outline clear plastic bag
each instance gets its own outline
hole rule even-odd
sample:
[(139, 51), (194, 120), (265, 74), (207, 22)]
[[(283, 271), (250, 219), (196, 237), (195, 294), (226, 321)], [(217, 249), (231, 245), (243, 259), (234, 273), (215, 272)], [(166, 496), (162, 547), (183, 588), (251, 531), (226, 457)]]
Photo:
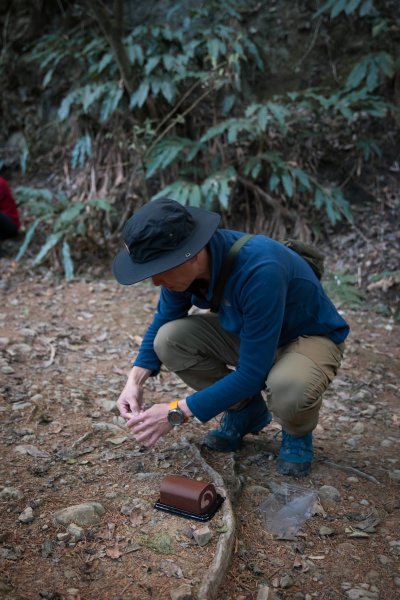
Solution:
[(296, 534), (304, 523), (312, 514), (312, 508), (317, 497), (317, 493), (315, 491), (288, 484), (282, 484), (264, 501), (260, 507), (266, 530), (270, 532), (279, 539), (295, 539)]

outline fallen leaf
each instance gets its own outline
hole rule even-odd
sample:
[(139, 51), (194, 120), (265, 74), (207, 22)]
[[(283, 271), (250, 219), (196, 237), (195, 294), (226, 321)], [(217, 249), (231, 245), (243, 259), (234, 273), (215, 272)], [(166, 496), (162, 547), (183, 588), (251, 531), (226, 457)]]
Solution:
[(122, 554), (118, 548), (118, 546), (115, 546), (111, 548), (107, 548), (106, 553), (107, 556), (113, 559), (117, 559), (121, 557), (122, 555)]
[(130, 516), (130, 522), (132, 526), (137, 526), (143, 523), (143, 515), (139, 513), (136, 513), (132, 512)]

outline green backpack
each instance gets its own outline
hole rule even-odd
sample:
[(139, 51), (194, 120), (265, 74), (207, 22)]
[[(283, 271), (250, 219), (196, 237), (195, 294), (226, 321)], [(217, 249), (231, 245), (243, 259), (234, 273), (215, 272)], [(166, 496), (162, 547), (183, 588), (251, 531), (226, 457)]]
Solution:
[[(220, 270), (219, 276), (214, 289), (214, 294), (211, 303), (211, 312), (218, 312), (225, 284), (232, 270), (236, 256), (245, 243), (254, 236), (250, 234), (245, 234), (236, 241), (231, 247)], [(320, 281), (324, 272), (324, 256), (321, 252), (311, 245), (301, 241), (292, 239), (282, 240), (281, 243), (301, 256), (311, 267)]]

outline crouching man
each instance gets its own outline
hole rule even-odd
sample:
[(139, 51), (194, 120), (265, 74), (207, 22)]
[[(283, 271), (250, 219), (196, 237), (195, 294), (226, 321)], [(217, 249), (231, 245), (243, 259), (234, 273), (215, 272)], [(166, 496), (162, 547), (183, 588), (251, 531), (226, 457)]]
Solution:
[[(220, 428), (209, 430), (202, 442), (214, 451), (228, 452), (237, 450), (246, 434), (259, 432), (270, 423), (273, 414), (282, 427), (282, 440), (277, 462), (278, 473), (300, 477), (309, 474), (313, 457), (312, 432), (317, 425), (322, 395), (334, 377), (342, 359), (344, 343), (350, 329), (327, 296), (312, 268), (299, 254), (263, 235), (252, 236), (237, 250), (230, 273), (224, 285), (218, 311), (187, 315), (192, 305), (207, 310), (215, 304), (215, 292), (224, 262), (231, 248), (244, 234), (238, 231), (218, 229), (220, 215), (199, 208), (187, 207), (167, 198), (161, 198), (139, 208), (127, 222), (123, 231), (124, 247), (113, 260), (113, 273), (120, 284), (130, 285), (151, 277), (154, 285), (161, 287), (158, 305), (153, 320), (146, 333), (125, 386), (118, 400), (118, 407), (137, 441), (149, 447), (174, 426), (181, 426), (194, 415), (203, 423), (221, 414)], [(162, 363), (196, 392), (171, 403), (159, 403), (143, 411), (143, 390), (146, 379), (157, 374)], [(261, 393), (265, 388), (268, 399), (268, 406)]]

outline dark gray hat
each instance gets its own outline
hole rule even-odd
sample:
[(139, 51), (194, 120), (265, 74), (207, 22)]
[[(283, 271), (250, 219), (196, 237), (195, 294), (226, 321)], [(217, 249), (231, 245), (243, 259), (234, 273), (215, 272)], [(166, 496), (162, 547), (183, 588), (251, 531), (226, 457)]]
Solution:
[(189, 260), (205, 247), (217, 228), (221, 218), (219, 214), (195, 207), (185, 207), (176, 201), (166, 198), (161, 198), (148, 203), (136, 211), (125, 224), (122, 234), (126, 249), (121, 250), (115, 257), (113, 263), (113, 273), (118, 282), (124, 285), (131, 285), (180, 265)]

